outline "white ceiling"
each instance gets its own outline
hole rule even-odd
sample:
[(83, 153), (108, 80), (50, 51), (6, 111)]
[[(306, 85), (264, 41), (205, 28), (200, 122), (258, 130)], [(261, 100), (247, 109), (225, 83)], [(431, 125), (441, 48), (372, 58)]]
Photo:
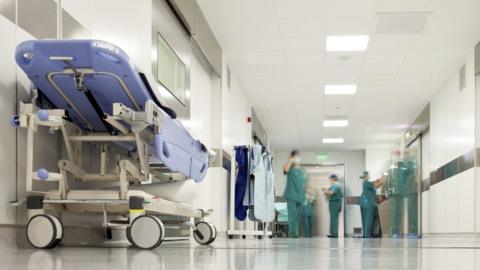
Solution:
[[(402, 133), (408, 125), (424, 107), (441, 84), (461, 65), (480, 37), (480, 1), (476, 0), (317, 0), (198, 0), (199, 4), (224, 50), (231, 70), (239, 80), (268, 133), (274, 147), (283, 150), (294, 148), (313, 151), (362, 149), (368, 147), (390, 147), (398, 143)], [(326, 35), (366, 35), (371, 35), (367, 52), (341, 53), (325, 52)], [(323, 96), (324, 84), (359, 84), (357, 95), (348, 97)], [(322, 128), (322, 119), (345, 117), (351, 122), (347, 128)], [(322, 137), (345, 137), (345, 143), (340, 145), (326, 145), (322, 143)]]

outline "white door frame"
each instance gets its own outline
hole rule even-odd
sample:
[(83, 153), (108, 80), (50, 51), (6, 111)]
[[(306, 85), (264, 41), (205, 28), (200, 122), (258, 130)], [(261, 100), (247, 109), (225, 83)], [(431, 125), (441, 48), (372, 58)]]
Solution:
[(329, 162), (321, 162), (319, 163), (302, 163), (299, 165), (303, 168), (322, 167), (342, 167), (343, 169), (343, 177), (340, 181), (342, 188), (343, 197), (342, 200), (342, 209), (341, 214), (343, 218), (343, 230), (339, 233), (339, 237), (345, 237), (346, 219), (346, 204), (345, 187), (346, 167), (345, 163)]

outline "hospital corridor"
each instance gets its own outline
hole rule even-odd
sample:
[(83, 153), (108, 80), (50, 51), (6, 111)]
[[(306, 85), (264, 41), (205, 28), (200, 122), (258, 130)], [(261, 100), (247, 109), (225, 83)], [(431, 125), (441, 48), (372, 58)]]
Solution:
[(0, 270), (147, 269), (293, 270), (297, 269), (480, 270), (480, 0), (469, 0), (0, 0)]

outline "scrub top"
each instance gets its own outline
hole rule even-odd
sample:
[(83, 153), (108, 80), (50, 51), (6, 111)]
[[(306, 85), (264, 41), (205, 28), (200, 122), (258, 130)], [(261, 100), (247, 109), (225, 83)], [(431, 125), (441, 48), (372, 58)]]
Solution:
[(330, 185), (329, 191), (333, 192), (334, 193), (330, 196), (328, 198), (329, 201), (334, 201), (341, 200), (343, 196), (341, 189), (338, 183), (337, 183)]
[(373, 182), (362, 180), (363, 181), (362, 188), (362, 193), (360, 199), (360, 205), (363, 206), (375, 206), (376, 204), (376, 190), (374, 186)]
[(305, 193), (306, 175), (304, 170), (300, 168), (290, 168), (287, 174), (287, 181), (285, 190), (283, 195), (285, 199), (290, 200), (303, 204), (305, 201)]

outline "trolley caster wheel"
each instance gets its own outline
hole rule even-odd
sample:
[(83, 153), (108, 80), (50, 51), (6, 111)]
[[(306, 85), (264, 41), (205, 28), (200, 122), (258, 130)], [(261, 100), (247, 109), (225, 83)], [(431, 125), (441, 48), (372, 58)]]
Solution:
[(242, 235), (242, 239), (246, 239), (246, 235)]
[(127, 239), (136, 247), (142, 249), (153, 249), (159, 246), (163, 241), (165, 237), (165, 229), (163, 223), (156, 216), (150, 215), (143, 215), (135, 218), (127, 229)]
[(270, 235), (269, 238), (272, 239), (273, 239), (273, 235)]
[(229, 240), (230, 239), (233, 239), (235, 237), (232, 235), (228, 235)]
[(214, 225), (207, 222), (202, 221), (198, 221), (195, 226), (195, 230), (193, 232), (193, 236), (197, 243), (201, 244), (202, 245), (208, 245), (212, 243), (216, 238), (217, 234), (217, 231)]
[(44, 249), (49, 249), (54, 247), (58, 245), (61, 241), (63, 237), (63, 226), (58, 218), (54, 216), (50, 215), (43, 214), (39, 214), (32, 217), (29, 221), (27, 225), (27, 229), (26, 233), (28, 242), (34, 247)]
[(259, 235), (258, 238), (258, 240), (262, 240), (263, 238), (264, 237)]

